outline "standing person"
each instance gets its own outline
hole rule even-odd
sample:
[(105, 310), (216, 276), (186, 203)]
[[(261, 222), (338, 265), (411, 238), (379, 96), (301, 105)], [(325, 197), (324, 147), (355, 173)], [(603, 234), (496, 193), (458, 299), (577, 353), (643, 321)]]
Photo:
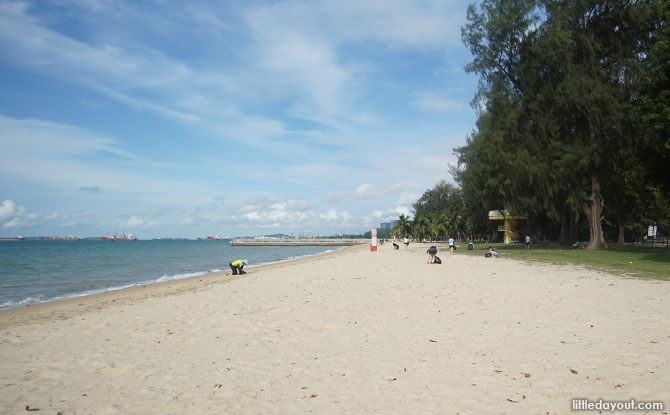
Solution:
[(238, 273), (241, 275), (246, 273), (247, 272), (243, 271), (244, 266), (248, 264), (248, 260), (246, 259), (239, 259), (230, 263), (229, 264), (232, 270), (233, 275), (238, 275)]
[(526, 250), (530, 250), (531, 240), (531, 236), (528, 234), (526, 234), (525, 238)]
[(409, 239), (406, 237), (408, 236), (406, 236), (403, 241), (403, 242), (407, 248), (409, 245)]
[(448, 242), (449, 246), (450, 254), (454, 254), (452, 253), (456, 250), (455, 241), (453, 237), (450, 237)]

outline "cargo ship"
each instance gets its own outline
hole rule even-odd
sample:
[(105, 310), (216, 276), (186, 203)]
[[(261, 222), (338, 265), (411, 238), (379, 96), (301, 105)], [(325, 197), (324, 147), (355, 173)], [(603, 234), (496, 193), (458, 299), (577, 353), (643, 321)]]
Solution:
[(77, 241), (81, 240), (81, 238), (73, 236), (51, 236), (49, 237), (44, 237), (40, 238), (41, 240), (50, 241), (58, 240), (63, 241)]
[(23, 241), (26, 239), (21, 235), (16, 236), (18, 237), (12, 238), (6, 238), (0, 237), (0, 241)]
[(197, 240), (223, 240), (227, 238), (222, 237), (217, 234), (218, 235), (212, 236), (208, 236), (205, 238), (197, 238)]
[(133, 241), (137, 240), (137, 238), (131, 234), (126, 234), (124, 233), (120, 235), (113, 234), (115, 235), (107, 236), (103, 236), (99, 238), (100, 240), (109, 241)]

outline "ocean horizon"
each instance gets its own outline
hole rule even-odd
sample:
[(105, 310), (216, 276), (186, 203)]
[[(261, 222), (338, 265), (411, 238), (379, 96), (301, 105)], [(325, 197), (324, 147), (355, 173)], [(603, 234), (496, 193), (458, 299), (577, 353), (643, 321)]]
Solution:
[(230, 270), (228, 264), (237, 259), (249, 259), (249, 268), (325, 253), (344, 248), (329, 246), (229, 246), (229, 240), (210, 240), (168, 239), (121, 241), (103, 241), (96, 239), (87, 239), (64, 241), (27, 238), (23, 241), (0, 241), (0, 310), (8, 309), (134, 287), (213, 274)]

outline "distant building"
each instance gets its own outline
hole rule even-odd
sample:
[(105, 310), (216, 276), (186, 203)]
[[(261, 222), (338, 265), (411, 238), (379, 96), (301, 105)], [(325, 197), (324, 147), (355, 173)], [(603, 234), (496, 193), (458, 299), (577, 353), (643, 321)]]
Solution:
[(385, 230), (391, 230), (397, 221), (398, 220), (394, 221), (383, 223), (380, 224), (380, 229)]

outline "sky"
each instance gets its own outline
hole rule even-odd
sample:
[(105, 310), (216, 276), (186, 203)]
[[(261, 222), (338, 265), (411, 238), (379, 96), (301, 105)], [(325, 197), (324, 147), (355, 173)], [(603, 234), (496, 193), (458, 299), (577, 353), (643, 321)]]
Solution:
[(252, 236), (281, 233), (299, 236), (362, 233), (412, 211), (412, 203), (442, 180), (452, 181), (448, 168), (457, 161), (452, 149), (463, 145), (477, 118), (470, 105), (478, 79), (462, 69), (473, 58), (460, 39), (468, 2), (435, 0), (185, 1), (66, 0), (0, 1), (0, 236), (35, 236), (68, 235), (87, 237), (126, 232), (143, 239), (158, 237)]

